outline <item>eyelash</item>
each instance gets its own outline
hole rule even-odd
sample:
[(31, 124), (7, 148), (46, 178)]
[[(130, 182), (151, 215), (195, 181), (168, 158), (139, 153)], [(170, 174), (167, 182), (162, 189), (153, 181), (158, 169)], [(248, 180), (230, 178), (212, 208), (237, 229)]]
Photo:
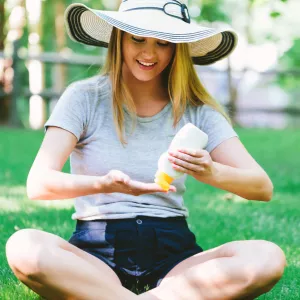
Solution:
[[(132, 36), (132, 40), (136, 42), (137, 43), (141, 43), (145, 40), (141, 39), (137, 39), (133, 37)], [(167, 47), (169, 44), (170, 43), (164, 44), (158, 42), (158, 45), (163, 47)]]

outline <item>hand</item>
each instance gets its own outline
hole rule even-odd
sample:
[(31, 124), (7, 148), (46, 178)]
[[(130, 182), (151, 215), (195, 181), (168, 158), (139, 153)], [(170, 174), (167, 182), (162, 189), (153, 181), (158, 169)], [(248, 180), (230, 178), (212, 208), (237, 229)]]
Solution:
[(168, 158), (171, 163), (172, 161), (172, 167), (176, 170), (190, 175), (194, 177), (205, 176), (213, 176), (216, 171), (211, 157), (209, 153), (205, 150), (196, 150), (190, 149), (184, 148), (186, 149), (178, 149), (174, 151), (169, 151), (169, 156)]
[[(167, 191), (163, 190), (158, 184), (154, 183), (145, 183), (137, 181), (131, 180), (129, 176), (122, 172), (118, 170), (111, 170), (108, 174), (104, 176), (104, 189), (105, 193), (120, 193), (129, 194), (137, 196), (144, 194), (149, 194), (159, 192), (167, 193)], [(176, 192), (176, 188), (171, 185), (169, 191)]]

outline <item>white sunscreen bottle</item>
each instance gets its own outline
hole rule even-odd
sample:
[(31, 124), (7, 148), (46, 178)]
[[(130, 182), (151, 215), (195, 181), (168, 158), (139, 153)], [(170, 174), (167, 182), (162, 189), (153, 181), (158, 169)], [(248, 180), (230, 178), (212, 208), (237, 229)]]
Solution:
[(172, 167), (172, 163), (168, 159), (168, 151), (175, 151), (176, 150), (182, 148), (187, 148), (195, 150), (202, 149), (206, 147), (208, 141), (208, 137), (206, 133), (205, 133), (197, 127), (190, 123), (188, 123), (180, 129), (171, 142), (168, 150), (161, 155), (158, 161), (158, 169), (155, 175), (155, 182), (159, 185), (165, 190), (169, 190), (170, 184), (176, 179), (183, 175), (185, 173), (177, 171)]

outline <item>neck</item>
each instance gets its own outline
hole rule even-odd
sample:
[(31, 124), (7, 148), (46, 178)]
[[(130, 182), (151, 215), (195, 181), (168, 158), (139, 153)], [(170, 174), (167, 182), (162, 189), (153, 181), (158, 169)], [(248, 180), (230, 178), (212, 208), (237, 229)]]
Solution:
[(162, 75), (158, 76), (149, 81), (141, 81), (134, 77), (130, 71), (123, 65), (122, 73), (123, 79), (129, 91), (133, 98), (133, 100), (136, 106), (142, 106), (146, 103), (150, 101), (155, 102), (160, 102), (165, 101), (168, 97), (168, 92), (163, 85), (162, 80)]

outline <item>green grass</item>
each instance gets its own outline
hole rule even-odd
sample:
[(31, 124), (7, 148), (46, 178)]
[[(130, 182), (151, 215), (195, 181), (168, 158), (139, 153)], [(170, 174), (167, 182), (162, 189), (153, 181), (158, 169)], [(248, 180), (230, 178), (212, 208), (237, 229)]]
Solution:
[[(225, 199), (228, 193), (198, 182), (192, 178), (188, 178), (185, 200), (190, 212), (189, 223), (191, 228), (197, 237), (197, 241), (205, 250), (233, 240), (254, 239), (265, 239), (276, 243), (283, 249), (287, 257), (288, 264), (283, 277), (277, 285), (267, 294), (263, 295), (259, 299), (272, 299), (293, 300), (300, 299), (300, 208), (299, 204), (300, 194), (299, 150), (300, 136), (298, 130), (286, 130), (282, 131), (251, 129), (236, 129), (242, 141), (253, 156), (269, 174), (274, 184), (275, 188), (273, 200), (267, 203), (248, 201), (235, 197), (230, 200)], [(29, 201), (26, 196), (25, 189), (26, 177), (43, 137), (43, 131), (25, 131), (2, 128), (0, 132), (0, 260), (0, 299), (14, 300), (39, 299), (36, 295), (22, 284), (18, 282), (8, 267), (5, 255), (5, 244), (10, 235), (20, 228), (35, 228), (54, 233), (66, 239), (70, 237), (75, 224), (71, 219), (72, 207), (72, 201)], [(64, 170), (69, 170), (67, 165)]]

